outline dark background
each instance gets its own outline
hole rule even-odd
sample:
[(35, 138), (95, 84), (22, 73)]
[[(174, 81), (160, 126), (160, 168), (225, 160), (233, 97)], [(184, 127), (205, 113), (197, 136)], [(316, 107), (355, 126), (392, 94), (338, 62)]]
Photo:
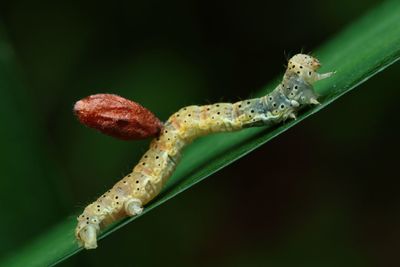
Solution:
[[(16, 110), (3, 114), (3, 135), (14, 138), (3, 138), (3, 189), (1, 202), (5, 207), (1, 228), (0, 257), (16, 249), (66, 217), (79, 211), (126, 173), (146, 149), (149, 141), (125, 142), (116, 140), (79, 125), (71, 111), (74, 102), (87, 95), (102, 92), (115, 93), (143, 104), (164, 120), (181, 106), (221, 101), (233, 101), (246, 98), (283, 73), (286, 58), (301, 51), (312, 52), (357, 18), (381, 2), (358, 0), (276, 2), (258, 1), (141, 1), (100, 3), (14, 0), (0, 3), (0, 22), (8, 39), (14, 48), (23, 87), (19, 92), (2, 92), (3, 102)], [(384, 71), (314, 116), (255, 151), (100, 242), (98, 250), (80, 253), (59, 266), (398, 266), (400, 246), (398, 171), (399, 131), (397, 121), (399, 90), (399, 64)], [(32, 189), (29, 195), (18, 187)]]

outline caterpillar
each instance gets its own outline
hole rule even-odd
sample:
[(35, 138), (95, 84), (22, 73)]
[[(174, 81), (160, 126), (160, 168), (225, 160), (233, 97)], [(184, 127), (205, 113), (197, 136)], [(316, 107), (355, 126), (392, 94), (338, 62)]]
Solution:
[(333, 72), (321, 74), (317, 72), (321, 63), (314, 57), (304, 54), (297, 54), (290, 59), (281, 83), (270, 93), (262, 97), (240, 101), (235, 103), (219, 103), (200, 106), (194, 105), (185, 107), (176, 112), (163, 124), (156, 138), (151, 141), (149, 150), (144, 154), (132, 171), (94, 202), (87, 206), (81, 215), (77, 217), (78, 222), (75, 233), (78, 243), (87, 249), (93, 249), (97, 247), (97, 235), (102, 228), (119, 219), (140, 214), (146, 204), (158, 195), (165, 183), (171, 175), (180, 159), (182, 149), (196, 138), (213, 133), (237, 131), (248, 127), (269, 126), (283, 122), (288, 119), (295, 119), (299, 110), (308, 105), (318, 105), (318, 97), (313, 88), (313, 83), (331, 76)]

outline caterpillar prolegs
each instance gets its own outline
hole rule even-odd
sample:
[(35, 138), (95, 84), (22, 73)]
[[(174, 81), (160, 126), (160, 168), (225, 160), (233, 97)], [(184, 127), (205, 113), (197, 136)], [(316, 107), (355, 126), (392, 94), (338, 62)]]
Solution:
[(245, 128), (259, 126), (270, 126), (291, 118), (295, 120), (297, 112), (303, 107), (312, 104), (318, 104), (317, 96), (313, 89), (313, 84), (317, 81), (330, 77), (333, 73), (320, 74), (316, 72), (321, 65), (317, 59), (305, 54), (297, 54), (289, 60), (287, 68), (282, 81), (272, 92), (262, 97), (231, 103), (218, 103), (210, 105), (184, 107), (174, 114), (163, 124), (157, 137), (151, 142), (149, 150), (144, 154), (132, 171), (94, 202), (86, 207), (83, 213), (77, 218), (78, 222), (75, 233), (78, 242), (87, 249), (97, 248), (97, 235), (101, 228), (116, 220), (129, 216), (134, 216), (141, 213), (146, 204), (159, 194), (163, 186), (174, 170), (179, 160), (182, 149), (194, 139), (211, 133), (237, 131)]

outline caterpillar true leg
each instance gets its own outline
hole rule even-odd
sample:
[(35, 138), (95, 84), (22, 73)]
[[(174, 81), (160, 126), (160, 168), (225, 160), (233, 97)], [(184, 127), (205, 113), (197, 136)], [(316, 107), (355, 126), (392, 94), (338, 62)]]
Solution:
[[(159, 194), (163, 186), (174, 170), (179, 160), (182, 149), (194, 139), (208, 134), (220, 132), (235, 131), (250, 127), (262, 126), (267, 127), (283, 122), (289, 118), (295, 119), (298, 112), (307, 105), (318, 104), (318, 97), (313, 88), (313, 84), (317, 81), (330, 77), (334, 72), (320, 74), (316, 72), (320, 66), (319, 60), (308, 55), (298, 54), (290, 59), (281, 83), (271, 92), (263, 97), (245, 100), (234, 103), (218, 103), (210, 105), (184, 107), (174, 114), (163, 124), (158, 136), (151, 143), (149, 149), (130, 173), (94, 202), (86, 207), (82, 215), (78, 217), (78, 225), (75, 231), (76, 239), (87, 249), (97, 248), (96, 236), (100, 228), (116, 220), (129, 216), (134, 216), (141, 213), (146, 204)], [(118, 97), (113, 96), (113, 103), (118, 107), (124, 106)], [(99, 112), (97, 108), (90, 107), (87, 113), (91, 119), (94, 113)], [(139, 130), (135, 131), (133, 135), (129, 130), (127, 136), (143, 136)], [(112, 132), (114, 136), (119, 136), (119, 130), (115, 135), (113, 127), (108, 127), (106, 133)], [(127, 110), (143, 110), (136, 107)], [(101, 106), (108, 111), (113, 108)], [(133, 120), (133, 125), (137, 124), (137, 120)], [(149, 125), (144, 124), (145, 128), (149, 128)], [(107, 118), (107, 112), (102, 118)], [(105, 97), (102, 94), (99, 98)]]
[(329, 73), (324, 73), (322, 74), (316, 73), (316, 81), (322, 80), (330, 77), (336, 73), (334, 72), (327, 72)]

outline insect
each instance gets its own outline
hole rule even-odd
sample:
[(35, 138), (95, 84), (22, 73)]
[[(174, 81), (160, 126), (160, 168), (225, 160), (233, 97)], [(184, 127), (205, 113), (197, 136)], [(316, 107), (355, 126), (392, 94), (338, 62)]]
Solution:
[(235, 131), (250, 127), (263, 126), (270, 126), (284, 121), (290, 118), (294, 120), (299, 110), (305, 106), (319, 104), (317, 95), (314, 91), (313, 84), (317, 81), (330, 77), (334, 72), (321, 74), (317, 73), (321, 63), (315, 58), (304, 54), (297, 54), (290, 59), (281, 83), (270, 93), (262, 97), (240, 101), (235, 103), (218, 103), (210, 105), (185, 107), (176, 112), (163, 124), (157, 137), (151, 142), (149, 150), (144, 154), (132, 171), (94, 202), (87, 206), (81, 215), (77, 218), (78, 222), (75, 232), (78, 242), (87, 249), (93, 249), (97, 247), (97, 235), (102, 228), (114, 221), (129, 216), (134, 216), (140, 214), (146, 204), (158, 195), (166, 181), (171, 175), (180, 159), (182, 149), (196, 138), (213, 133)]

